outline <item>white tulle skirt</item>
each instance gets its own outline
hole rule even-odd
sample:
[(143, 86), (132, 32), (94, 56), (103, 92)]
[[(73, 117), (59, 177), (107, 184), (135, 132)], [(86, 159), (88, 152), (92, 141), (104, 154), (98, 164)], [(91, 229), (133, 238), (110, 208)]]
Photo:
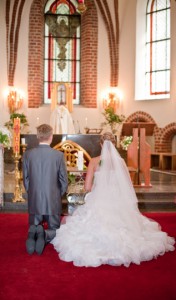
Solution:
[(103, 264), (107, 264), (117, 266), (123, 265), (127, 267), (132, 263), (139, 264), (143, 261), (148, 261), (168, 251), (173, 251), (175, 240), (167, 235), (167, 233), (161, 231), (160, 225), (156, 222), (142, 215), (135, 204), (130, 207), (125, 208), (122, 201), (117, 202), (117, 195), (116, 200), (117, 205), (113, 206), (108, 205), (108, 198), (113, 196), (113, 191), (110, 196), (104, 194), (103, 198), (108, 197), (106, 202), (97, 201), (96, 193), (91, 193), (87, 195), (86, 204), (77, 208), (73, 215), (66, 218), (58, 231), (57, 229), (56, 236), (52, 242), (61, 260), (68, 262), (72, 261), (75, 266), (97, 267)]
[(66, 217), (65, 221), (57, 231), (56, 236), (52, 242), (62, 261), (73, 262), (75, 266), (89, 266), (96, 267), (105, 264), (116, 266), (123, 265), (127, 267), (132, 263), (139, 264), (143, 261), (148, 261), (168, 251), (173, 251), (175, 240), (162, 231), (158, 223), (143, 216), (138, 209), (137, 202), (137, 198), (125, 163), (111, 142), (105, 141), (102, 148), (101, 157), (101, 163), (94, 175), (94, 184), (91, 192), (86, 197), (86, 203), (82, 206), (78, 207), (72, 216)]

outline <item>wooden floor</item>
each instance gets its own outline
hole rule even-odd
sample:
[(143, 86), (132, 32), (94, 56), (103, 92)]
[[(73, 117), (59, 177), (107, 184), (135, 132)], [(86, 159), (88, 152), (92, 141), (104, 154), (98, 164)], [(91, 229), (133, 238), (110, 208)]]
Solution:
[[(139, 203), (139, 209), (142, 211), (176, 211), (176, 172), (164, 171), (164, 172), (157, 170), (151, 169), (151, 187), (135, 187), (135, 189)], [(4, 204), (0, 211), (2, 212), (5, 211), (17, 212), (18, 211), (27, 211), (27, 201), (24, 203), (13, 203), (12, 200), (14, 194), (15, 186), (15, 176), (12, 168), (5, 166), (4, 191)], [(70, 213), (74, 209), (72, 206), (68, 206), (66, 200), (63, 204), (64, 210), (64, 214)], [(26, 197), (25, 191), (23, 187), (23, 195), (25, 199)]]

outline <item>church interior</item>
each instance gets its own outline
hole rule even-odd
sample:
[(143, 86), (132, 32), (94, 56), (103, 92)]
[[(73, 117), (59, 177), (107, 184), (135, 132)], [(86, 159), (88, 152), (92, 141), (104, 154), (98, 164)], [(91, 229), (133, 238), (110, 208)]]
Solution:
[[(176, 5), (176, 0), (0, 0), (0, 7), (0, 148), (0, 222), (7, 231), (7, 237), (1, 232), (2, 245), (0, 257), (7, 254), (0, 268), (0, 282), (4, 284), (0, 292), (1, 299), (58, 299), (85, 299), (89, 300), (112, 299), (128, 300), (130, 292), (135, 299), (175, 299), (175, 263), (170, 253), (162, 258), (159, 266), (158, 261), (143, 263), (142, 269), (132, 266), (126, 271), (123, 267), (117, 268), (121, 273), (115, 273), (114, 267), (88, 268), (76, 269), (71, 264), (65, 265), (54, 256), (51, 244), (41, 259), (37, 257), (27, 257), (24, 248), (27, 229), (27, 217), (28, 206), (27, 195), (23, 185), (22, 165), (24, 152), (37, 146), (36, 128), (43, 123), (51, 125), (54, 133), (51, 147), (64, 153), (69, 183), (67, 194), (62, 200), (63, 208), (62, 217), (69, 215), (80, 205), (84, 205), (85, 192), (84, 187), (86, 172), (90, 159), (101, 154), (100, 138), (103, 133), (110, 132), (114, 134), (116, 141), (116, 148), (128, 167), (129, 173), (138, 201), (138, 206), (141, 213), (164, 223), (165, 216), (171, 235), (175, 236), (176, 188)], [(14, 253), (17, 264), (9, 275), (11, 264), (8, 255), (12, 255), (12, 247), (17, 244), (17, 239), (19, 244)], [(17, 225), (19, 226), (22, 238), (17, 237)], [(12, 228), (6, 224), (6, 220), (10, 220)], [(36, 273), (36, 265), (43, 274)], [(48, 276), (42, 276), (48, 267)], [(4, 133), (8, 140), (6, 144), (3, 138)], [(41, 285), (42, 293), (37, 289)], [(57, 291), (60, 283), (61, 292)]]
[[(148, 207), (144, 200), (148, 198), (151, 205), (151, 197), (154, 204), (148, 209), (175, 209), (176, 133), (175, 112), (176, 108), (175, 81), (176, 72), (174, 67), (176, 62), (175, 20), (176, 6), (175, 1), (163, 1), (152, 8), (150, 1), (137, 0), (101, 1), (88, 0), (84, 1), (4, 1), (0, 3), (1, 41), (0, 62), (2, 75), (0, 83), (1, 91), (0, 111), (1, 110), (0, 126), (9, 129), (14, 140), (14, 119), (20, 118), (19, 150), (21, 157), (24, 149), (33, 147), (35, 143), (36, 127), (43, 123), (51, 124), (54, 131), (53, 147), (66, 139), (75, 141), (93, 158), (100, 150), (98, 140), (101, 134), (106, 131), (112, 131), (116, 137), (118, 149), (127, 163), (139, 200), (139, 206)], [(13, 158), (14, 144), (11, 149), (5, 149), (4, 158), (4, 199), (11, 199), (15, 189), (15, 163)], [(18, 168), (20, 173), (21, 158), (19, 159)], [(116, 121), (111, 121), (115, 115)]]

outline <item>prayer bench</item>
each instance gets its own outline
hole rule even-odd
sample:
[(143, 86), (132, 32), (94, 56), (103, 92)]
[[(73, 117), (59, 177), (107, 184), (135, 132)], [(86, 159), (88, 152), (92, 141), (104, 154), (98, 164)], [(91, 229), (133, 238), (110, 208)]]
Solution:
[[(88, 154), (86, 150), (76, 143), (70, 140), (66, 140), (66, 141), (61, 142), (54, 146), (54, 149), (58, 150), (64, 153), (65, 158), (67, 167), (68, 174), (69, 184), (67, 192), (67, 201), (71, 204), (84, 204), (84, 198), (85, 194), (84, 185), (84, 181), (87, 167), (91, 158), (89, 154)], [(77, 164), (78, 154), (79, 150), (83, 152), (83, 170), (78, 170)]]
[(67, 166), (67, 168), (76, 168), (77, 166), (78, 151), (82, 151), (83, 153), (83, 164), (84, 168), (88, 168), (87, 167), (91, 158), (87, 151), (76, 143), (70, 140), (65, 140), (67, 141), (63, 141), (54, 146), (53, 148), (60, 151), (64, 153), (65, 158)]

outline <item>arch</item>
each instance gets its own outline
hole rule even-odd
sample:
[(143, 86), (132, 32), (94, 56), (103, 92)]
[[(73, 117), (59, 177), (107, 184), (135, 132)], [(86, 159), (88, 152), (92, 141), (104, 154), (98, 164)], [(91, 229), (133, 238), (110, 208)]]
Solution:
[(162, 146), (161, 149), (157, 149), (160, 150), (157, 152), (172, 152), (172, 140), (173, 138), (176, 134), (176, 123), (174, 122), (169, 124), (163, 128), (162, 133), (160, 139), (160, 145)]
[(128, 117), (125, 122), (150, 122), (156, 124), (155, 120), (151, 117), (151, 115), (145, 112), (141, 111), (137, 111), (135, 112)]

